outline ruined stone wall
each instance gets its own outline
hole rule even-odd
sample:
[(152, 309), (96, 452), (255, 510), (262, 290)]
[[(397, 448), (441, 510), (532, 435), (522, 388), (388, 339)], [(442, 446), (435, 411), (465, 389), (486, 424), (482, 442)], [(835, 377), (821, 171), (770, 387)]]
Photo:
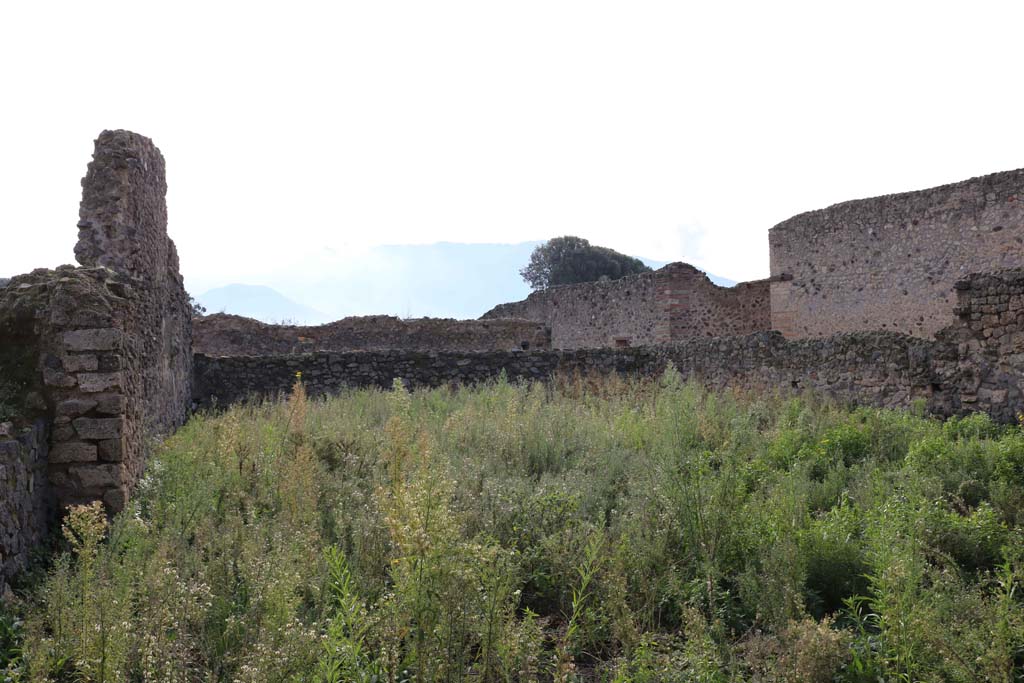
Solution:
[[(140, 419), (139, 428), (146, 434), (162, 433), (185, 421), (191, 392), (191, 309), (180, 271), (177, 250), (167, 231), (165, 160), (151, 140), (129, 131), (104, 131), (96, 142), (94, 157), (83, 180), (83, 196), (80, 210), (79, 239), (74, 252), (82, 266), (105, 266), (129, 281), (135, 304), (126, 311), (125, 332), (130, 343), (125, 349), (126, 392), (129, 414)], [(132, 463), (133, 478), (139, 469)]]
[[(128, 410), (129, 372), (138, 365), (129, 334), (141, 335), (141, 330), (132, 325), (134, 309), (142, 305), (135, 292), (120, 276), (105, 268), (78, 268), (63, 266), (54, 271), (40, 270), (14, 278), (10, 287), (0, 291), (0, 342), (22, 354), (21, 402), (16, 417), (44, 419), (49, 437), (48, 478), (61, 505), (103, 499), (113, 511), (123, 507), (127, 489), (132, 484), (131, 468), (141, 462), (143, 423), (141, 416)], [(134, 399), (133, 409), (141, 403)]]
[(34, 552), (40, 549), (55, 516), (55, 502), (49, 486), (47, 474), (48, 438), (49, 432), (46, 420), (38, 419), (18, 428), (12, 421), (0, 422), (0, 490), (3, 494), (0, 498), (0, 591), (8, 579), (26, 567)]
[(320, 326), (271, 325), (245, 317), (223, 314), (213, 314), (193, 320), (193, 347), (196, 352), (208, 355), (260, 355), (322, 351), (381, 350), (387, 349), (476, 351), (551, 348), (550, 335), (543, 322), (510, 319), (471, 321), (427, 318), (404, 320), (391, 316), (373, 316), (351, 317)]
[(482, 319), (519, 318), (544, 322), (551, 330), (551, 346), (562, 349), (592, 348), (662, 344), (689, 338), (747, 334), (770, 329), (769, 291), (767, 281), (745, 283), (732, 288), (719, 287), (711, 282), (704, 273), (687, 264), (672, 263), (655, 272), (629, 276), (616, 280), (557, 286), (535, 292), (523, 301), (500, 305), (485, 314)]
[[(95, 154), (84, 179), (76, 256), (86, 272), (92, 272), (97, 285), (78, 301), (74, 320), (54, 328), (51, 356), (61, 359), (61, 373), (54, 382), (47, 380), (56, 410), (51, 456), (51, 479), (63, 502), (102, 498), (110, 510), (120, 510), (144, 468), (149, 439), (184, 422), (190, 405), (192, 371), (191, 342), (191, 311), (178, 267), (176, 250), (167, 233), (166, 188), (164, 158), (149, 139), (126, 131), (104, 131), (96, 142)], [(62, 310), (62, 302), (52, 301), (49, 310)]]
[(663, 330), (659, 338), (674, 342), (696, 337), (740, 336), (771, 329), (769, 280), (740, 283), (730, 288), (720, 287), (711, 282), (704, 272), (686, 264), (676, 263), (667, 266), (657, 272), (659, 280), (656, 305), (664, 311), (667, 331)]
[(928, 338), (951, 323), (956, 297), (953, 284), (970, 273), (1024, 266), (1024, 169), (976, 178), (932, 189), (842, 203), (825, 209), (801, 214), (775, 226), (770, 233), (772, 327), (790, 338), (820, 337), (846, 331), (867, 330), (895, 331)]
[(890, 333), (863, 333), (838, 336), (832, 339), (788, 342), (778, 333), (765, 332), (741, 337), (691, 339), (669, 345), (624, 349), (583, 349), (559, 351), (463, 353), (378, 352), (320, 353), (258, 357), (218, 357), (196, 356), (196, 401), (203, 406), (228, 404), (252, 396), (270, 396), (289, 391), (299, 371), (308, 391), (313, 395), (333, 393), (348, 387), (389, 387), (397, 377), (412, 387), (470, 384), (491, 379), (504, 371), (510, 379), (546, 379), (557, 373), (653, 375), (661, 373), (670, 359), (685, 377), (692, 377), (709, 387), (767, 391), (819, 391), (843, 401), (886, 407), (905, 407), (918, 398), (943, 406), (941, 398), (933, 399), (935, 380), (931, 360), (936, 342)]
[(957, 322), (937, 334), (945, 352), (936, 364), (943, 383), (957, 389), (951, 397), (950, 412), (983, 411), (1004, 422), (1015, 422), (1024, 411), (1024, 269), (1019, 268), (972, 275), (956, 283), (957, 301)]
[[(150, 439), (183, 422), (190, 406), (192, 371), (190, 312), (173, 245), (166, 233), (164, 161), (149, 139), (124, 131), (107, 131), (100, 135), (83, 187), (79, 240), (75, 252), (83, 267), (62, 266), (54, 271), (42, 269), (12, 279), (0, 292), (0, 391), (6, 385), (17, 387), (7, 409), (13, 431), (24, 435), (26, 428), (47, 435), (47, 449), (21, 447), (19, 459), (46, 467), (50, 502), (56, 507), (102, 499), (111, 513), (121, 510), (143, 470)], [(22, 545), (31, 545), (33, 530), (50, 525), (42, 506), (18, 508), (33, 511), (22, 517), (0, 516), (0, 538), (20, 537)], [(0, 485), (3, 497), (22, 498), (22, 478), (9, 479)], [(6, 575), (18, 562), (4, 560), (0, 572)], [(32, 490), (47, 490), (34, 482)]]
[(557, 286), (531, 293), (526, 300), (498, 305), (483, 315), (482, 320), (509, 318), (524, 319), (541, 322), (551, 329), (551, 343), (554, 348), (566, 349), (615, 346), (617, 338), (632, 346), (658, 343), (665, 312), (657, 303), (658, 279), (654, 273), (644, 273), (615, 280)]

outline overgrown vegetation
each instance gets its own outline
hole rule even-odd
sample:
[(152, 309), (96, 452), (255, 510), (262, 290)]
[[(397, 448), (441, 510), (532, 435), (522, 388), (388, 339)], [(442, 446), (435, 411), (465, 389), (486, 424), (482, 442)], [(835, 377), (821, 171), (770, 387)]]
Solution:
[(97, 507), (76, 508), (65, 522), (66, 550), (44, 580), (17, 608), (22, 625), (0, 618), (0, 657), (12, 680), (105, 681), (724, 681), (1020, 681), (1024, 662), (1024, 546), (1024, 430), (995, 426), (982, 414), (944, 423), (903, 412), (837, 409), (808, 399), (753, 398), (704, 393), (670, 371), (657, 383), (565, 381), (554, 386), (497, 383), (474, 389), (405, 392), (355, 391), (327, 401), (307, 401), (300, 383), (288, 399), (196, 418), (163, 446), (130, 510), (109, 524)]

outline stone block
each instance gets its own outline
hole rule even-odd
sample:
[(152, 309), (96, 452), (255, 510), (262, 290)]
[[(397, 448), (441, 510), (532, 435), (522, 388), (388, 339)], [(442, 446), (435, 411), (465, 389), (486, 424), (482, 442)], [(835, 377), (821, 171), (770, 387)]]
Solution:
[(121, 389), (123, 385), (123, 377), (121, 372), (113, 372), (111, 373), (82, 373), (78, 375), (78, 383), (82, 391), (89, 393), (96, 393), (113, 389)]
[(95, 372), (98, 368), (98, 357), (94, 354), (78, 354), (76, 355), (66, 355), (63, 359), (63, 366), (66, 371), (71, 373), (84, 372)]
[(121, 394), (114, 394), (98, 394), (94, 396), (97, 402), (96, 411), (101, 414), (108, 415), (120, 415), (125, 412), (126, 404), (126, 397)]
[(121, 434), (123, 420), (119, 417), (113, 418), (83, 418), (74, 419), (73, 423), (75, 430), (79, 437), (83, 439), (96, 440), (119, 438)]
[(65, 492), (70, 491), (74, 485), (70, 476), (67, 471), (58, 469), (56, 470), (51, 470), (49, 474), (49, 479), (52, 486)]
[(97, 401), (90, 399), (70, 399), (61, 402), (57, 405), (56, 412), (57, 416), (64, 416), (75, 417), (83, 415), (93, 409), (97, 405)]
[(93, 329), (76, 330), (65, 332), (63, 340), (66, 349), (73, 351), (84, 351), (113, 350), (119, 348), (122, 340), (122, 334), (120, 330), (107, 328)]
[(121, 470), (120, 466), (111, 464), (102, 464), (98, 465), (74, 465), (68, 468), (68, 472), (72, 479), (79, 487), (81, 494), (88, 490), (101, 490), (119, 487), (122, 483)]
[(97, 371), (101, 373), (106, 373), (115, 372), (123, 369), (123, 359), (121, 355), (117, 353), (110, 352), (99, 354)]
[(107, 509), (110, 514), (116, 514), (124, 510), (128, 501), (128, 492), (126, 488), (122, 486), (108, 491), (103, 496), (103, 501)]
[(44, 382), (47, 386), (65, 388), (69, 388), (74, 387), (77, 383), (75, 377), (59, 370), (55, 370), (50, 368), (43, 368), (43, 376)]
[(99, 452), (99, 456), (101, 460), (109, 462), (119, 462), (123, 459), (123, 455), (125, 450), (123, 435), (121, 438), (103, 440), (98, 443)]
[(63, 443), (55, 445), (50, 451), (49, 456), (49, 462), (54, 463), (71, 463), (92, 462), (97, 460), (97, 445), (78, 442), (71, 443)]
[(52, 440), (55, 442), (60, 442), (71, 441), (75, 436), (75, 431), (71, 424), (65, 424), (63, 425), (58, 425), (53, 428), (52, 435)]

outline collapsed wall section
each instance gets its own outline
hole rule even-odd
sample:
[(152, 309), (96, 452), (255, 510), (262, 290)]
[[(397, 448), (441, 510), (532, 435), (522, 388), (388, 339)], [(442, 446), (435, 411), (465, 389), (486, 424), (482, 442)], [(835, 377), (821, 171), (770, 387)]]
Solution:
[(893, 331), (928, 338), (950, 323), (956, 303), (954, 284), (970, 273), (1024, 266), (1024, 169), (976, 178), (931, 189), (847, 202), (821, 210), (801, 214), (775, 226), (769, 233), (771, 270), (771, 326), (789, 338), (821, 337), (843, 332), (863, 330)]
[(550, 334), (543, 323), (527, 320), (505, 319), (467, 321), (429, 318), (405, 320), (390, 316), (373, 316), (351, 317), (320, 326), (273, 325), (236, 315), (214, 314), (193, 319), (193, 347), (195, 352), (210, 355), (259, 355), (321, 351), (383, 350), (390, 349), (426, 351), (430, 350), (475, 351), (551, 348)]
[(519, 318), (543, 322), (551, 329), (551, 343), (554, 348), (567, 349), (636, 346), (662, 344), (689, 338), (747, 334), (770, 329), (769, 291), (767, 281), (744, 283), (731, 288), (720, 287), (711, 282), (704, 273), (686, 263), (673, 263), (653, 272), (629, 276), (616, 280), (557, 286), (535, 292), (523, 301), (499, 305), (483, 315), (482, 319)]

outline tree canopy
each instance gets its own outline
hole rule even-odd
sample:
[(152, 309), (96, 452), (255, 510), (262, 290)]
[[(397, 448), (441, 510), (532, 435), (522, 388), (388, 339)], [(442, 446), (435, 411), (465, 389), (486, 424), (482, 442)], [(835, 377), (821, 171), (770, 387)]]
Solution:
[(605, 278), (614, 280), (628, 275), (651, 271), (639, 260), (608, 248), (592, 245), (586, 239), (573, 236), (564, 236), (551, 239), (535, 248), (526, 267), (520, 270), (521, 277), (535, 290), (544, 289), (551, 286), (595, 281)]

